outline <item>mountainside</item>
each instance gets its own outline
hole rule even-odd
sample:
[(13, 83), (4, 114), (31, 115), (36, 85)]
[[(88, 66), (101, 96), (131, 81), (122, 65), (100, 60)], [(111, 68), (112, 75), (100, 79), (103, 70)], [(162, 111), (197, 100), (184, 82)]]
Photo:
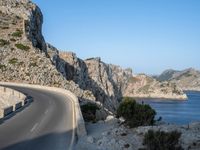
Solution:
[[(199, 71), (192, 68), (188, 68), (190, 69), (186, 69), (182, 71), (176, 71), (170, 72), (170, 76), (169, 77), (169, 72), (166, 71), (161, 74), (161, 75), (156, 78), (159, 80), (170, 81), (171, 83), (175, 83), (176, 84), (184, 90), (195, 90), (200, 91), (200, 73)], [(165, 77), (167, 78), (164, 78)]]
[(39, 84), (43, 85), (61, 87), (70, 90), (78, 96), (81, 102), (93, 101), (98, 103), (103, 108), (101, 113), (105, 113), (104, 110), (108, 110), (114, 112), (116, 109), (123, 96), (143, 97), (147, 97), (151, 96), (155, 97), (176, 98), (185, 98), (185, 96), (179, 88), (173, 85), (166, 83), (161, 83), (146, 76), (139, 76), (133, 77), (131, 69), (123, 69), (119, 66), (103, 63), (100, 58), (92, 58), (85, 60), (80, 59), (72, 52), (61, 52), (51, 45), (46, 43), (42, 35), (42, 25), (43, 19), (42, 14), (39, 8), (29, 0), (0, 0), (0, 77), (0, 81), (22, 82), (34, 84)]

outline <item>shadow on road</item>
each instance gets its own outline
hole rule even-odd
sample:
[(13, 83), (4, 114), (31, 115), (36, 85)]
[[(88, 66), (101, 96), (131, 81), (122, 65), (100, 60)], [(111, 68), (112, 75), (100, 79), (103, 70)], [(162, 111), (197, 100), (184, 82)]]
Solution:
[(2, 147), (0, 145), (0, 150), (69, 150), (70, 145), (71, 141), (72, 134), (72, 130), (69, 131), (61, 133), (52, 133), (40, 136), (32, 139), (28, 139), (24, 141), (19, 142), (17, 143)]
[(26, 104), (15, 111), (12, 112), (3, 118), (0, 119), (0, 125), (6, 121), (7, 120), (14, 116), (18, 113), (24, 110), (24, 108), (25, 110), (27, 106), (28, 108), (29, 104), (30, 106), (33, 101), (34, 103), (34, 99), (32, 98), (29, 102), (25, 103)]

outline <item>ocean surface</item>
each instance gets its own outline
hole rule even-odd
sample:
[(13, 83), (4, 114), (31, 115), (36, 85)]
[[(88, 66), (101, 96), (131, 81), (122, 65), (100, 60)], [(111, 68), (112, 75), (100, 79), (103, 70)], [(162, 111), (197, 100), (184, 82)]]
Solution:
[(157, 99), (143, 99), (141, 100), (145, 103), (150, 105), (156, 110), (157, 114), (156, 118), (162, 117), (162, 121), (170, 123), (179, 124), (187, 124), (193, 122), (200, 121), (200, 92), (188, 91), (186, 93), (188, 97), (188, 99), (187, 101), (175, 100)]

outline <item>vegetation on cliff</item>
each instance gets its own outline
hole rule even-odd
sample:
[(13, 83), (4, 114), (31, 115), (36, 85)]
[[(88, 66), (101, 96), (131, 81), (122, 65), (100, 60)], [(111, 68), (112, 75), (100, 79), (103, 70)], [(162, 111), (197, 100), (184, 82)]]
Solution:
[(182, 150), (181, 146), (179, 144), (179, 139), (181, 135), (181, 133), (177, 131), (166, 132), (162, 131), (157, 131), (149, 130), (145, 135), (144, 139), (144, 143), (143, 144), (147, 146), (146, 150)]

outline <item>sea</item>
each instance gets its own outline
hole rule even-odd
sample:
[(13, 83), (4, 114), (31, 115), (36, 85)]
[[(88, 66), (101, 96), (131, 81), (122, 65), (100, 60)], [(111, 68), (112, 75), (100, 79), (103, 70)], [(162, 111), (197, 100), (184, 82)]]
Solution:
[(182, 125), (187, 124), (194, 122), (200, 122), (200, 92), (192, 91), (186, 91), (185, 93), (187, 94), (188, 98), (187, 100), (177, 100), (159, 99), (141, 99), (145, 104), (149, 104), (151, 107), (155, 109), (157, 113), (156, 118), (157, 119), (161, 117), (163, 122)]

